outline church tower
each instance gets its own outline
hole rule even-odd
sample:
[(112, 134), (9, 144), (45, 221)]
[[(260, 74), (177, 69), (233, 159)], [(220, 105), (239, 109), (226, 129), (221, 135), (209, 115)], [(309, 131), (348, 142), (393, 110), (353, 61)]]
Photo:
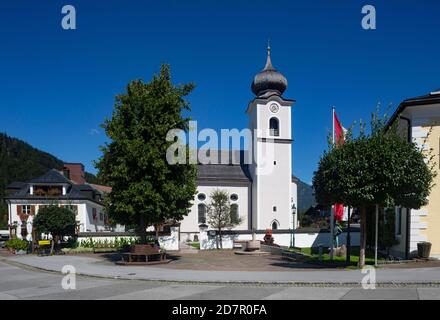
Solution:
[(274, 229), (289, 229), (296, 225), (292, 213), (293, 194), (292, 177), (292, 165), (291, 146), (292, 142), (291, 121), (291, 108), (295, 101), (286, 99), (281, 96), (287, 88), (287, 79), (272, 66), (270, 46), (268, 46), (266, 64), (263, 70), (254, 77), (251, 88), (256, 97), (249, 103), (246, 113), (249, 117), (249, 127), (253, 133), (252, 146), (253, 159), (250, 168), (252, 179), (252, 228), (257, 230)]

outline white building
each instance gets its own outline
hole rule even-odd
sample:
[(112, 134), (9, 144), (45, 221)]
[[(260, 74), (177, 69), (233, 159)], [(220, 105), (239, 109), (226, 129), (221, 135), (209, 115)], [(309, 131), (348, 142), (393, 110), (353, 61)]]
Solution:
[(27, 182), (15, 182), (6, 187), (7, 197), (5, 198), (8, 208), (8, 217), (10, 228), (14, 230), (18, 238), (32, 239), (33, 227), (33, 218), (42, 207), (50, 205), (57, 205), (69, 208), (76, 214), (77, 228), (77, 233), (103, 231), (106, 229), (107, 217), (103, 210), (102, 196), (108, 187), (95, 185), (86, 183), (84, 179), (84, 167), (80, 164), (65, 164), (64, 173), (54, 169), (50, 170), (40, 177)]
[[(297, 226), (296, 208), (297, 204), (297, 179), (292, 176), (292, 158), (291, 153), (292, 135), (291, 108), (295, 101), (286, 99), (282, 95), (287, 87), (287, 79), (271, 65), (270, 48), (268, 48), (267, 62), (263, 70), (256, 75), (252, 83), (252, 90), (255, 96), (248, 106), (246, 112), (249, 118), (249, 128), (252, 132), (252, 152), (235, 151), (231, 152), (219, 152), (209, 157), (216, 159), (216, 163), (198, 164), (197, 191), (190, 213), (182, 220), (180, 229), (181, 241), (192, 239), (199, 233), (199, 225), (207, 222), (206, 209), (211, 200), (210, 195), (216, 189), (224, 190), (229, 193), (231, 206), (243, 221), (232, 230), (249, 234), (251, 230), (262, 231), (269, 229), (275, 230), (279, 233), (283, 232), (287, 234)], [(225, 154), (228, 161), (224, 162)]]

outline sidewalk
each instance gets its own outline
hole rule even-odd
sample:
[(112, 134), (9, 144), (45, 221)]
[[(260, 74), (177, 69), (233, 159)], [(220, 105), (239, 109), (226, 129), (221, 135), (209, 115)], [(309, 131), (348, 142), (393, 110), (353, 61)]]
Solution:
[[(337, 285), (360, 284), (365, 276), (360, 270), (333, 270), (278, 272), (256, 271), (216, 271), (173, 269), (145, 266), (125, 266), (107, 265), (101, 260), (93, 258), (77, 256), (57, 256), (41, 257), (33, 255), (13, 256), (0, 259), (6, 262), (10, 262), (50, 271), (60, 272), (64, 265), (70, 265), (75, 267), (77, 274), (107, 278), (168, 281), (179, 282), (203, 282), (226, 283), (236, 282), (241, 283), (266, 283), (279, 284), (283, 283)], [(440, 284), (440, 268), (417, 268), (413, 269), (376, 269), (376, 284), (408, 284), (427, 283)]]

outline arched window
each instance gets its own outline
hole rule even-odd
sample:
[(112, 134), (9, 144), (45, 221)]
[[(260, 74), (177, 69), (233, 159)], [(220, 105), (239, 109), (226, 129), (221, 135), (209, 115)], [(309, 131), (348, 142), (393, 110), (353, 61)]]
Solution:
[(239, 222), (239, 209), (238, 204), (235, 203), (230, 205), (230, 214), (231, 222), (235, 224), (238, 224)]
[(269, 120), (270, 135), (273, 136), (279, 136), (279, 120), (276, 118), (274, 117)]
[(278, 229), (278, 225), (277, 221), (273, 221), (272, 226), (272, 230), (274, 230)]
[(199, 204), (198, 207), (198, 222), (199, 224), (206, 223), (206, 205), (202, 204)]

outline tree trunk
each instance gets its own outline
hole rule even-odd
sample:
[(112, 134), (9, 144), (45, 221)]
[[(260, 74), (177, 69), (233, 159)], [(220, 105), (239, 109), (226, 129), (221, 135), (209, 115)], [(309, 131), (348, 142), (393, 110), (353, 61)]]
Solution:
[(53, 255), (54, 254), (54, 250), (55, 244), (58, 238), (59, 237), (54, 235), (52, 238), (51, 248), (50, 253), (50, 255)]
[(158, 224), (156, 225), (155, 226), (155, 235), (157, 241), (159, 238), (159, 233), (160, 225)]
[(140, 243), (142, 244), (146, 244), (147, 240), (147, 236), (146, 227), (145, 217), (142, 215), (141, 214), (138, 229), (138, 233), (140, 237)]
[(221, 229), (219, 229), (219, 233), (220, 243), (220, 248), (223, 249), (222, 242), (222, 236)]
[(365, 258), (366, 238), (366, 209), (367, 208), (364, 207), (360, 208), (360, 220), (361, 218), (360, 225), (360, 242), (359, 261), (359, 267), (362, 268), (365, 266)]

